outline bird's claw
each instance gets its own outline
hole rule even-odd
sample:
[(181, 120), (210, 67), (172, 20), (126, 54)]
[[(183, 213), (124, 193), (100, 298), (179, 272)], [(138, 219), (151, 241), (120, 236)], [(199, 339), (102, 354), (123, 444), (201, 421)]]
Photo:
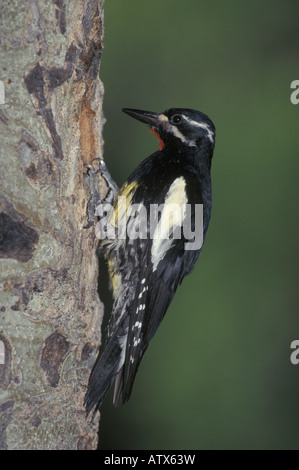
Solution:
[[(104, 203), (113, 204), (114, 200), (117, 195), (119, 190), (117, 185), (114, 181), (110, 174), (105, 162), (102, 158), (96, 157), (89, 163), (83, 164), (88, 170), (86, 174), (85, 180), (88, 186), (91, 197), (88, 203), (87, 211), (88, 215), (89, 224), (84, 228), (88, 228), (93, 225), (96, 219), (97, 211), (98, 206)], [(104, 179), (108, 188), (106, 195), (102, 201), (100, 198), (99, 179), (95, 177), (99, 174)], [(91, 164), (95, 161), (99, 161), (99, 165), (97, 169)]]

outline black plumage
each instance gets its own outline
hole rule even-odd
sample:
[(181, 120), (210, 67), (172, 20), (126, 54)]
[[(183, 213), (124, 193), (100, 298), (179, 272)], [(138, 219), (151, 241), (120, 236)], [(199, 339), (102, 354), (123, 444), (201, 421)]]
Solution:
[[(186, 236), (184, 223), (187, 219), (187, 205), (191, 233), (197, 229), (196, 210), (197, 205), (203, 205), (203, 243), (206, 236), (211, 214), (212, 196), (210, 171), (215, 139), (215, 128), (212, 122), (205, 114), (192, 109), (173, 108), (159, 114), (145, 111), (125, 109), (126, 113), (150, 126), (159, 137), (160, 149), (142, 162), (133, 172), (120, 190), (114, 202), (113, 212), (119, 217), (115, 220), (109, 214), (109, 222), (115, 230), (116, 237), (105, 239), (101, 244), (108, 262), (114, 298), (112, 315), (108, 328), (108, 336), (104, 351), (96, 363), (92, 372), (85, 400), (88, 414), (93, 408), (98, 409), (111, 385), (115, 380), (114, 395), (114, 403), (126, 402), (130, 397), (135, 377), (142, 357), (165, 314), (178, 286), (186, 275), (192, 270), (201, 250), (201, 246), (191, 249), (186, 249), (187, 243), (193, 243)], [(172, 204), (179, 209), (170, 218), (165, 206)], [(156, 225), (152, 225), (151, 209), (156, 208)], [(125, 236), (120, 239), (119, 234), (125, 230)], [(168, 236), (164, 237), (168, 230)]]

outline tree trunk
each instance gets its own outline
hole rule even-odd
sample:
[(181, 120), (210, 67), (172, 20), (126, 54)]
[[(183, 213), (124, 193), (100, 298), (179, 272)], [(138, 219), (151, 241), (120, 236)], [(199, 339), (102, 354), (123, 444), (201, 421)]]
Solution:
[(96, 256), (96, 242), (93, 228), (82, 228), (87, 224), (86, 209), (90, 195), (84, 182), (83, 165), (102, 154), (102, 110), (103, 88), (99, 78), (99, 70), (103, 41), (103, 0), (28, 0), (24, 2), (5, 0), (1, 7), (1, 78), (5, 91), (5, 98), (0, 106), (1, 146), (0, 240), (1, 297), (0, 304), (0, 449), (94, 449), (97, 444), (97, 421), (86, 420), (83, 401), (91, 368), (99, 341), (102, 310), (97, 291), (98, 266)]

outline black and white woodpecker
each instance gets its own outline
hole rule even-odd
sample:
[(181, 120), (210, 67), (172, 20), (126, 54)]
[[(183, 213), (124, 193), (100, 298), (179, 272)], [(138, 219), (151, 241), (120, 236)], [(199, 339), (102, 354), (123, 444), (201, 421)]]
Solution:
[[(130, 109), (122, 109), (126, 114), (148, 125), (159, 139), (160, 149), (142, 161), (119, 190), (110, 175), (105, 163), (101, 161), (99, 170), (110, 188), (109, 197), (112, 205), (105, 224), (106, 237), (101, 243), (107, 260), (114, 300), (112, 313), (107, 332), (107, 340), (103, 351), (95, 364), (91, 374), (85, 399), (87, 413), (98, 409), (110, 387), (114, 381), (114, 404), (126, 402), (130, 397), (134, 381), (141, 359), (165, 314), (180, 283), (192, 269), (201, 251), (206, 235), (211, 215), (212, 193), (210, 172), (215, 140), (215, 127), (207, 115), (193, 109), (173, 108), (161, 113)], [(97, 214), (104, 214), (104, 210), (99, 210), (109, 198), (99, 204)], [(201, 224), (197, 224), (196, 217), (201, 213)], [(147, 215), (140, 222), (140, 214)], [(195, 243), (197, 238), (201, 239), (201, 243)], [(95, 171), (89, 165), (89, 171)], [(203, 211), (197, 212), (199, 206)]]

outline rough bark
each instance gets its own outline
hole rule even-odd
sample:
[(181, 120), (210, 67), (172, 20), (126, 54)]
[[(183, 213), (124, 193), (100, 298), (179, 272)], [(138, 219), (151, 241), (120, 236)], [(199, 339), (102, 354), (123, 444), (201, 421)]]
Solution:
[(90, 195), (83, 179), (83, 164), (102, 154), (102, 108), (103, 88), (98, 75), (103, 42), (103, 0), (9, 0), (1, 3), (1, 78), (5, 87), (5, 103), (0, 105), (1, 147), (0, 240), (0, 275), (1, 287), (0, 312), (0, 449), (96, 449), (98, 423), (85, 419), (83, 400), (99, 337), (102, 308), (97, 291), (98, 266), (95, 252), (96, 244), (93, 228), (83, 229), (87, 223), (86, 208)]

